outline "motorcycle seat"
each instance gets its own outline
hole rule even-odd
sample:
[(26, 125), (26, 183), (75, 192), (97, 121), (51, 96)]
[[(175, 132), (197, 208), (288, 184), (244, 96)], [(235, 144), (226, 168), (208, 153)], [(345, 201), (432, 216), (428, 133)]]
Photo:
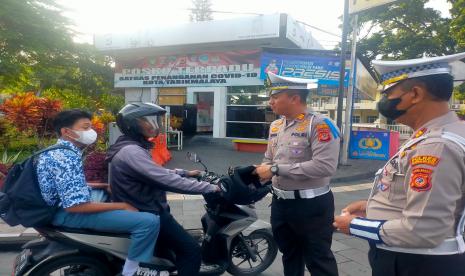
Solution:
[(60, 232), (73, 233), (90, 235), (105, 236), (123, 238), (130, 238), (130, 234), (129, 233), (125, 233), (109, 232), (92, 230), (92, 229), (79, 228), (61, 227), (54, 226), (50, 227), (44, 227), (39, 230), (46, 231)]

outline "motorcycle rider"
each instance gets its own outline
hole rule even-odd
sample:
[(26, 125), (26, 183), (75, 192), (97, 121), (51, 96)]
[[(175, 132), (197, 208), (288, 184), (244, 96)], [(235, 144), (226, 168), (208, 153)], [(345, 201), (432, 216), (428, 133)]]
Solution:
[(219, 192), (220, 188), (207, 182), (198, 181), (186, 178), (184, 176), (197, 176), (201, 171), (188, 171), (179, 169), (173, 170), (166, 169), (154, 163), (148, 151), (154, 146), (148, 139), (156, 136), (160, 133), (161, 119), (166, 112), (161, 106), (150, 103), (131, 103), (122, 108), (117, 115), (117, 124), (123, 135), (109, 148), (106, 160), (109, 164), (109, 178), (112, 194), (112, 201), (117, 202), (125, 202), (130, 204), (141, 211), (153, 213), (160, 216), (160, 230), (158, 242), (159, 247), (172, 249), (177, 257), (175, 263), (179, 276), (193, 276), (199, 273), (201, 258), (200, 246), (183, 228), (170, 213), (170, 209), (167, 202), (166, 191), (188, 194), (201, 194)]

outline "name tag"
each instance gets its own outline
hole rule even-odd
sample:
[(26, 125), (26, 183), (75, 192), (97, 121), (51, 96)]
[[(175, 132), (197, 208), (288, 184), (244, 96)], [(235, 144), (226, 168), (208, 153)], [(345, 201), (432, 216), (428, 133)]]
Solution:
[(295, 132), (297, 133), (292, 133), (291, 136), (296, 137), (307, 137), (307, 133), (299, 133)]

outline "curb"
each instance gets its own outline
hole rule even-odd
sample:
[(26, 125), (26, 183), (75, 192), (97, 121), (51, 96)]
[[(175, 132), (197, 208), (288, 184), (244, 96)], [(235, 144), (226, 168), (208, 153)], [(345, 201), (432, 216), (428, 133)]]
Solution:
[(374, 171), (366, 172), (354, 175), (348, 176), (344, 176), (332, 178), (330, 182), (332, 184), (336, 184), (346, 182), (351, 182), (359, 180), (372, 179), (373, 179), (377, 171), (377, 170)]
[(26, 228), (22, 233), (16, 233), (0, 234), (0, 244), (3, 248), (3, 246), (7, 246), (8, 248), (16, 246), (19, 246), (27, 242), (37, 238), (40, 235), (34, 229), (30, 228)]

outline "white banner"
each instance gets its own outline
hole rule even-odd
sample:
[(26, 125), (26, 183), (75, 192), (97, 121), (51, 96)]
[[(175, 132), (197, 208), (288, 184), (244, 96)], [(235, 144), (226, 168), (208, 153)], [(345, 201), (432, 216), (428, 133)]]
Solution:
[(122, 73), (115, 73), (115, 87), (177, 87), (206, 86), (232, 86), (255, 85), (263, 85), (263, 80), (259, 79), (260, 72), (260, 68), (253, 68), (246, 65), (246, 69), (243, 71), (232, 71), (228, 72), (227, 69), (224, 71), (215, 72), (195, 73), (176, 72), (168, 75), (155, 73), (155, 74), (148, 73), (133, 74), (124, 72)]
[(390, 3), (397, 1), (398, 0), (349, 0), (349, 13), (351, 14), (356, 13), (367, 10), (372, 8)]
[(174, 55), (149, 57), (138, 60), (127, 61), (121, 63), (117, 62), (115, 70), (115, 87), (180, 87), (203, 86), (231, 86), (254, 85), (262, 85), (264, 81), (260, 79), (260, 49), (246, 50), (220, 52), (208, 52), (184, 55)]

